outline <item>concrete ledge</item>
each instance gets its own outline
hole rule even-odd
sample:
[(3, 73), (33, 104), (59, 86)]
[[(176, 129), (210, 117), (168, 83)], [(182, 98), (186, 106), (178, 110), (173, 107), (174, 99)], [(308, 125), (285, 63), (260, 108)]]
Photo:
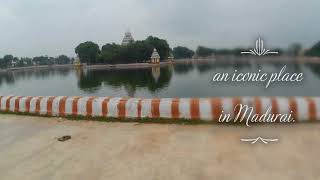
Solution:
[(152, 99), (132, 98), (110, 97), (67, 97), (63, 96), (53, 97), (33, 97), (11, 96), (0, 96), (0, 110), (3, 112), (24, 113), (51, 116), (62, 116), (60, 117), (71, 116), (103, 117), (122, 118), (156, 118), (179, 119), (200, 119), (206, 121), (217, 121), (222, 112), (231, 114), (234, 118), (240, 109), (236, 108), (237, 104), (247, 105), (253, 108), (253, 113), (257, 114), (261, 114), (267, 111), (268, 107), (271, 107), (270, 114), (291, 114), (296, 121), (307, 121), (320, 120), (320, 97), (234, 97), (212, 98), (170, 98)]

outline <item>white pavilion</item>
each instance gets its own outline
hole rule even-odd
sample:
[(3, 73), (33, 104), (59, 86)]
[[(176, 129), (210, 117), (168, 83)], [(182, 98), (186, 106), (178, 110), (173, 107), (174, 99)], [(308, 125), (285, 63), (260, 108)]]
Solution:
[(150, 63), (158, 63), (156, 64), (160, 63), (160, 56), (155, 47), (153, 50), (153, 52), (150, 58)]

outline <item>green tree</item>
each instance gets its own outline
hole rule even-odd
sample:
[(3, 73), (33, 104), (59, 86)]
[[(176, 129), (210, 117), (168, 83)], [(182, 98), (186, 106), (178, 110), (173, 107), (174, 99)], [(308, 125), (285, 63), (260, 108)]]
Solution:
[(109, 43), (102, 46), (101, 51), (101, 56), (102, 62), (106, 63), (110, 63), (113, 64), (117, 62), (118, 60), (119, 62), (119, 54), (121, 50), (121, 46), (114, 43), (110, 44)]
[(61, 55), (56, 58), (55, 59), (56, 64), (70, 64), (71, 60), (70, 58), (65, 55)]
[(158, 37), (149, 36), (145, 41), (146, 41), (146, 43), (152, 46), (157, 49), (158, 52), (160, 56), (161, 60), (168, 58), (168, 57), (170, 53), (170, 47), (166, 40), (158, 38)]
[(3, 64), (4, 68), (9, 68), (7, 67), (11, 66), (11, 61), (15, 58), (11, 55), (5, 55), (3, 58)]
[(4, 62), (4, 59), (2, 58), (0, 58), (0, 69), (2, 69), (6, 68), (6, 66)]
[(20, 59), (19, 61), (18, 59), (16, 66), (18, 67), (22, 67), (26, 66), (24, 63), (24, 61)]
[(24, 62), (22, 63), (26, 66), (32, 66), (32, 59), (27, 57), (23, 57), (19, 60)]
[(207, 47), (202, 46), (198, 46), (197, 50), (196, 51), (197, 56), (202, 57), (208, 57), (213, 55), (214, 51), (215, 50)]
[(101, 57), (101, 62), (114, 64), (115, 63), (140, 63), (150, 59), (151, 53), (152, 55), (153, 48), (156, 48), (158, 52), (162, 59), (164, 59), (168, 57), (170, 50), (170, 48), (166, 40), (160, 39), (156, 37), (149, 36), (146, 40), (138, 41), (136, 41), (124, 46), (118, 45), (114, 43), (110, 44), (109, 43), (102, 46), (100, 59)]
[(170, 49), (169, 45), (166, 40), (156, 37), (150, 36), (146, 39), (141, 41), (134, 41), (124, 46), (113, 43), (108, 43), (101, 47), (101, 53), (99, 50), (99, 46), (92, 42), (88, 42), (82, 43), (75, 48), (75, 50), (79, 57), (81, 62), (85, 62), (89, 64), (102, 63), (108, 63), (112, 64), (117, 63), (133, 63), (144, 62), (147, 60), (149, 60), (153, 50), (153, 48), (156, 48), (162, 60), (167, 58), (169, 55)]
[(36, 56), (38, 57), (34, 57), (32, 61), (34, 61), (36, 64), (41, 65), (47, 65), (51, 64), (49, 61), (49, 57), (47, 56)]
[(313, 46), (312, 45), (311, 49), (307, 50), (305, 54), (308, 56), (315, 56), (320, 57), (320, 41), (318, 42)]
[(75, 49), (75, 53), (77, 53), (79, 57), (81, 62), (84, 63), (90, 64), (94, 64), (98, 62), (98, 58), (100, 51), (99, 47), (96, 43), (89, 41), (82, 43), (78, 45)]
[(186, 47), (178, 46), (172, 49), (174, 50), (172, 52), (175, 58), (175, 59), (190, 58), (194, 55), (194, 51), (191, 50)]

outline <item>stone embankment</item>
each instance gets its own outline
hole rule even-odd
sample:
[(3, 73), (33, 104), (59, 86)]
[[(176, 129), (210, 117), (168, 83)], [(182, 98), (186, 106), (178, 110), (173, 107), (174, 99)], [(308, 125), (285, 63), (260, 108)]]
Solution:
[[(223, 115), (229, 114), (231, 118), (242, 117), (244, 113), (246, 117), (255, 118), (254, 114), (260, 115), (267, 114), (279, 115), (280, 119), (284, 115), (288, 115), (296, 121), (307, 121), (320, 120), (320, 97), (235, 97), (213, 98), (159, 98), (148, 99), (120, 97), (67, 97), (63, 96), (53, 97), (33, 97), (11, 96), (0, 96), (0, 110), (4, 112), (21, 113), (40, 115), (65, 117), (66, 116), (82, 116), (91, 117), (114, 118), (125, 119), (123, 118), (134, 119), (148, 118), (155, 119), (163, 118), (166, 119), (191, 119), (207, 121), (217, 121)], [(247, 105), (249, 109), (243, 108), (239, 105)], [(252, 114), (250, 112), (252, 107)]]

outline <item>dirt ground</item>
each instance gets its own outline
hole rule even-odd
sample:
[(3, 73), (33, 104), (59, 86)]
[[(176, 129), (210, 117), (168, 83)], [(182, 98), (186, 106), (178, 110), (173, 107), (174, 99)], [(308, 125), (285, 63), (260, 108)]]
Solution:
[[(256, 179), (288, 179), (292, 180), (311, 179), (320, 179), (320, 162), (318, 158), (320, 150), (320, 123), (282, 125), (267, 125), (251, 127), (252, 128), (228, 125), (208, 125), (152, 124), (128, 123), (112, 123), (88, 121), (73, 121), (54, 118), (8, 115), (0, 115), (0, 180), (45, 180), (49, 179), (58, 180), (62, 179), (77, 180), (131, 179), (136, 180), (146, 179), (150, 180), (179, 179), (184, 180), (203, 179), (241, 179), (245, 180)], [(279, 138), (278, 142), (252, 144), (240, 141), (241, 138), (256, 137), (259, 136), (266, 138)], [(56, 138), (64, 135), (71, 135), (72, 139), (60, 143)]]

